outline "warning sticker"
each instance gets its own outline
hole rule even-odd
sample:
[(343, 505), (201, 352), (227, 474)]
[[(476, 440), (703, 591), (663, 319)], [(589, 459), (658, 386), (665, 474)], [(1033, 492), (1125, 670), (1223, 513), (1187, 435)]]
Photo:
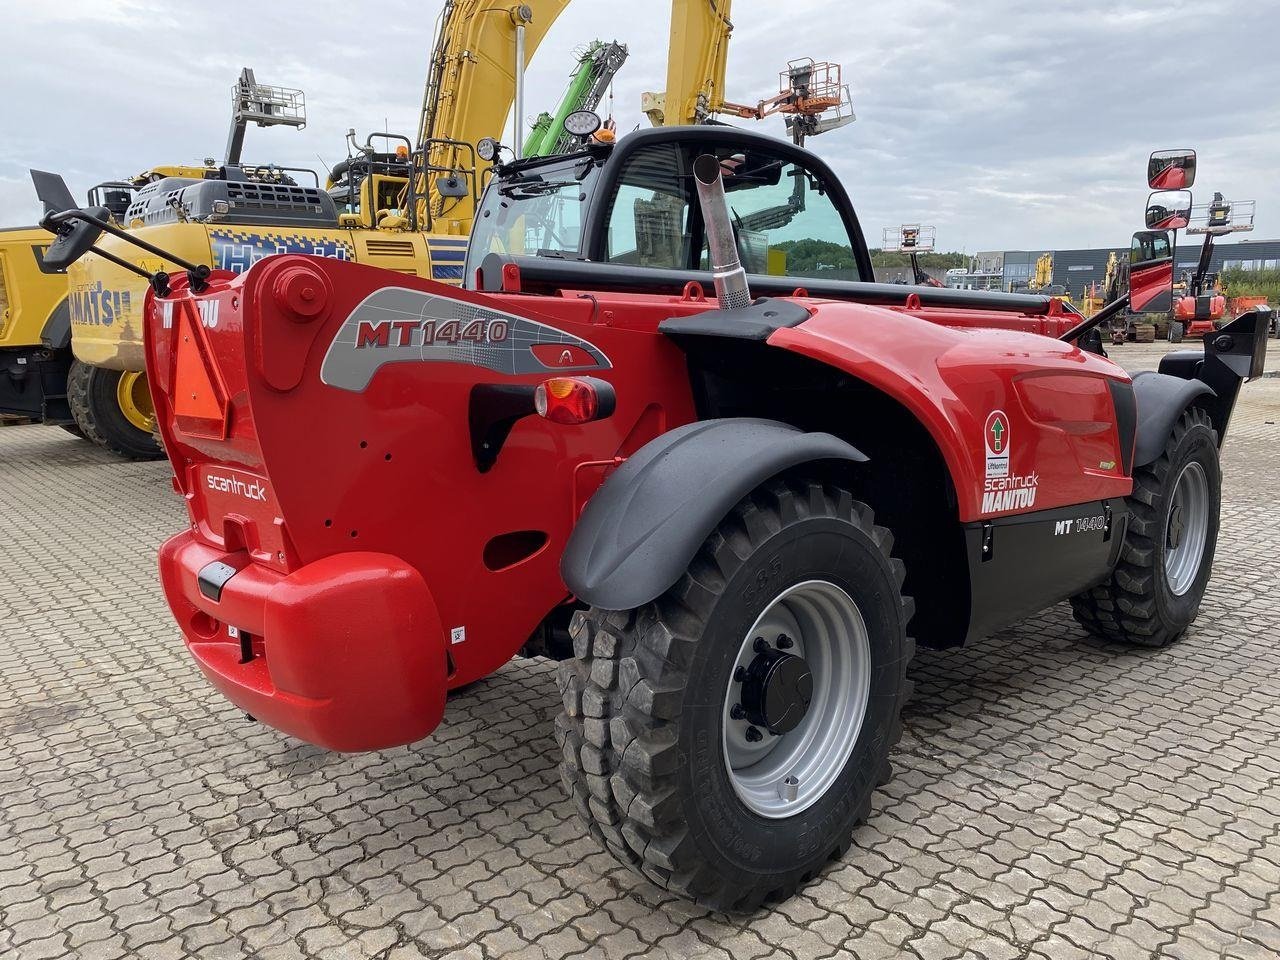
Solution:
[(1011, 445), (1011, 438), (1008, 418), (1003, 411), (992, 411), (987, 419), (984, 431), (984, 440), (986, 455), (986, 477), (1005, 477), (1009, 475), (1009, 453)]

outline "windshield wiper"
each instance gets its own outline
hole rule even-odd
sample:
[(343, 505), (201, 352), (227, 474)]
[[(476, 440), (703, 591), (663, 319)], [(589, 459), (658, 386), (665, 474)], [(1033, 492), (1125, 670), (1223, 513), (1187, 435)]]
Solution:
[(505, 197), (517, 199), (527, 199), (555, 192), (567, 187), (581, 187), (577, 181), (548, 181), (532, 180), (514, 181), (499, 187), (499, 194)]

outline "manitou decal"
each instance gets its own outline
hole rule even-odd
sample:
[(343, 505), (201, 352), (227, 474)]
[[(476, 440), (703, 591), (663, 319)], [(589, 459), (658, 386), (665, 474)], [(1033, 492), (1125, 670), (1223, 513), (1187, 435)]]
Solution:
[(554, 344), (583, 359), (574, 369), (610, 368), (610, 361), (595, 345), (557, 328), (533, 320), (440, 295), (391, 286), (374, 292), (357, 306), (338, 330), (321, 365), (322, 383), (354, 392), (364, 391), (378, 369), (387, 364), (403, 362), (468, 364), (510, 376), (566, 369), (562, 366), (552, 368), (540, 361), (531, 348), (543, 344)]
[(1011, 475), (1000, 477), (989, 477), (985, 480), (981, 511), (985, 514), (1017, 510), (1027, 510), (1035, 505), (1038, 488), (1039, 476), (1035, 472), (1025, 475)]

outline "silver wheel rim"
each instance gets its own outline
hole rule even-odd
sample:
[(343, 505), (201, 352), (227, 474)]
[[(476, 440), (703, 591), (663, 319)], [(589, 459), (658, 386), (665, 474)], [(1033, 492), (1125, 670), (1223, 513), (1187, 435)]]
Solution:
[[(811, 580), (788, 587), (768, 605), (747, 634), (731, 670), (722, 716), (722, 749), (729, 778), (738, 797), (756, 814), (775, 819), (797, 815), (823, 797), (843, 770), (859, 736), (870, 698), (870, 644), (867, 629), (857, 605), (843, 589), (827, 581)], [(747, 737), (753, 723), (732, 713), (740, 703), (742, 683), (734, 678), (757, 658), (756, 639), (775, 645), (779, 636), (786, 636), (793, 644), (785, 651), (805, 659), (812, 676), (812, 694), (807, 712), (796, 727), (778, 736), (754, 726), (764, 736), (754, 741)]]
[(1165, 573), (1168, 586), (1175, 595), (1181, 596), (1189, 590), (1199, 574), (1208, 538), (1209, 514), (1209, 485), (1204, 469), (1198, 462), (1192, 461), (1185, 465), (1176, 482), (1165, 524)]

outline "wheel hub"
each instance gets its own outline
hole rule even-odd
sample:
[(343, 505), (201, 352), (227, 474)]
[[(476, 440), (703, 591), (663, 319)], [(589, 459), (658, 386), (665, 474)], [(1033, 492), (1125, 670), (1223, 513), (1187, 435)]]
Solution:
[(1209, 483), (1203, 467), (1195, 460), (1185, 465), (1175, 482), (1166, 521), (1165, 554), (1164, 563), (1167, 582), (1173, 594), (1181, 596), (1190, 589), (1199, 575), (1207, 548), (1210, 511)]
[(813, 695), (813, 678), (807, 663), (800, 657), (775, 649), (769, 649), (758, 654), (748, 666), (743, 684), (741, 704), (749, 721), (754, 725), (766, 728), (771, 734), (780, 735), (789, 732), (798, 726), (807, 713)]
[(869, 633), (856, 603), (841, 587), (824, 580), (807, 580), (788, 587), (767, 604), (742, 641), (726, 682), (721, 733), (725, 764), (736, 795), (751, 811), (768, 819), (795, 816), (819, 800), (840, 775), (857, 741), (870, 699), (871, 659)]

